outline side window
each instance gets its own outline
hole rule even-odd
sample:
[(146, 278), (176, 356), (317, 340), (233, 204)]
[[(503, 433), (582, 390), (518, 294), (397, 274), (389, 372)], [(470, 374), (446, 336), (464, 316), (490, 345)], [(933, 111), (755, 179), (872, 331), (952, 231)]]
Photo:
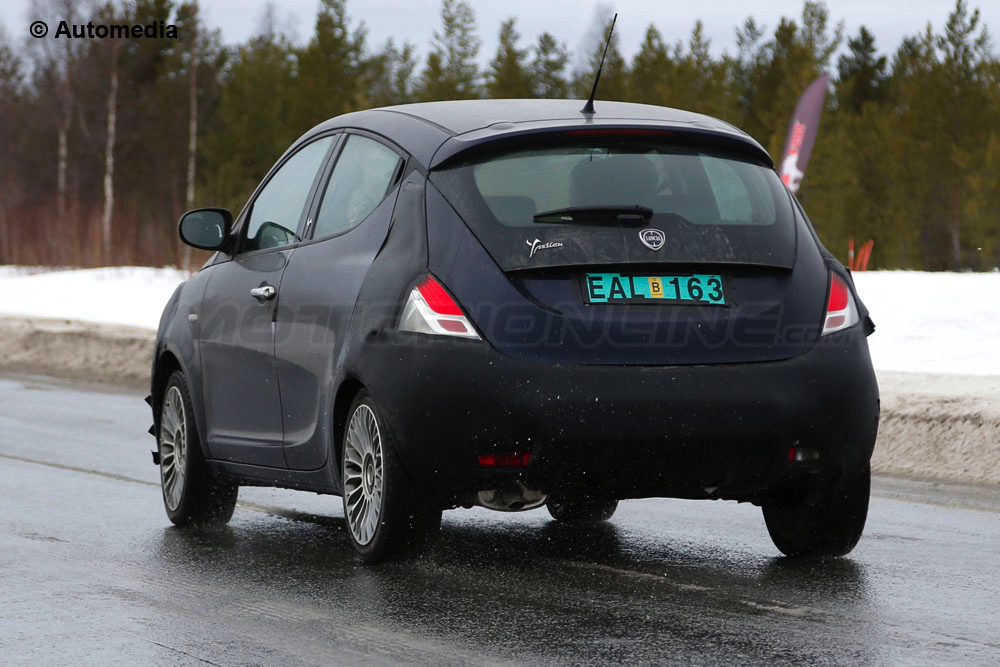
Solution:
[(247, 232), (242, 250), (245, 252), (283, 246), (293, 242), (298, 224), (311, 188), (334, 137), (325, 137), (307, 145), (292, 156), (271, 178), (255, 199), (247, 223)]
[(314, 238), (337, 234), (351, 229), (367, 217), (384, 199), (402, 160), (398, 154), (381, 143), (359, 135), (349, 135), (325, 190), (315, 224)]

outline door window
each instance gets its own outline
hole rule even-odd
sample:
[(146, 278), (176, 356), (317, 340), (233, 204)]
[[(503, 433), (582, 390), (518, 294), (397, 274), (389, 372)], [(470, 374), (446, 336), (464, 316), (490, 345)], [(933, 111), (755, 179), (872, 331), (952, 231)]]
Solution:
[(253, 204), (249, 217), (243, 251), (248, 252), (287, 245), (295, 240), (296, 231), (311, 188), (334, 137), (324, 137), (303, 147), (284, 163), (261, 190)]
[(368, 216), (383, 200), (394, 183), (402, 159), (395, 151), (376, 141), (359, 135), (350, 135), (342, 151), (327, 185), (317, 217), (314, 234), (316, 238), (338, 234), (353, 228)]

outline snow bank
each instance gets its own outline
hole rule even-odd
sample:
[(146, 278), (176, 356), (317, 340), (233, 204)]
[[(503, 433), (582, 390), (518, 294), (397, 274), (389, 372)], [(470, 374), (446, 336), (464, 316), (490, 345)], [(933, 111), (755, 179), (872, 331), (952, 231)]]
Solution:
[[(871, 311), (878, 331), (868, 340), (876, 369), (888, 371), (1000, 376), (1000, 273), (934, 273), (903, 271), (855, 273), (855, 281), (860, 295)], [(0, 267), (0, 315), (69, 319), (156, 329), (164, 303), (187, 274), (179, 270), (135, 267), (56, 271), (17, 267)]]
[(0, 315), (75, 320), (140, 327), (155, 330), (165, 304), (179, 283), (189, 277), (187, 272), (169, 268), (129, 267), (65, 270), (42, 270), (32, 267), (15, 267), (5, 266), (0, 268)]
[(870, 310), (876, 329), (869, 342), (874, 365), (878, 370), (969, 375), (1000, 375), (1000, 273), (936, 273), (908, 271), (855, 272), (854, 278), (858, 293)]

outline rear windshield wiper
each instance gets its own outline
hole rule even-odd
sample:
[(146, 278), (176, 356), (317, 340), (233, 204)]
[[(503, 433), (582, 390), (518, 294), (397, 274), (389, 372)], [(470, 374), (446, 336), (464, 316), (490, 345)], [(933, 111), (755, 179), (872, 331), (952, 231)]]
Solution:
[(652, 208), (640, 205), (596, 205), (594, 206), (580, 206), (549, 210), (537, 213), (533, 217), (534, 222), (549, 223), (631, 223), (644, 225), (652, 216), (654, 212)]

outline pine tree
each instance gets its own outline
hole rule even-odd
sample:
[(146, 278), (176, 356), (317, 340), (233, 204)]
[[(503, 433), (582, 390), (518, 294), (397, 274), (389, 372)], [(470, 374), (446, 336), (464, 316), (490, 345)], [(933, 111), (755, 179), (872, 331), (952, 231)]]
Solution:
[(860, 112), (864, 103), (885, 101), (888, 90), (887, 60), (885, 56), (877, 56), (874, 36), (862, 25), (857, 36), (848, 40), (848, 53), (840, 56), (838, 63), (837, 99), (839, 108)]
[(837, 113), (828, 113), (817, 139), (809, 179), (810, 208), (824, 241), (836, 254), (844, 255), (852, 238), (859, 244), (872, 237), (878, 240), (870, 268), (880, 267), (899, 248), (885, 232), (889, 213), (887, 201), (889, 184), (893, 181), (895, 166), (890, 158), (891, 111), (887, 104), (888, 82), (885, 57), (877, 57), (873, 36), (862, 27), (857, 37), (848, 41), (848, 52), (840, 57), (834, 95)]
[(630, 75), (628, 100), (642, 103), (666, 105), (670, 96), (670, 86), (674, 64), (663, 41), (661, 32), (651, 23), (646, 32), (642, 45), (633, 60)]
[[(300, 90), (294, 75), (294, 51), (285, 36), (267, 28), (263, 33), (251, 38), (248, 43), (239, 47), (229, 70), (207, 142), (207, 153), (216, 157), (209, 171), (209, 191), (215, 201), (236, 211), (240, 209), (261, 179), (293, 140), (303, 132), (302, 125), (292, 121), (292, 102), (296, 91)], [(261, 104), (262, 91), (266, 91), (267, 104)]]
[(806, 0), (801, 14), (802, 26), (800, 39), (804, 48), (810, 57), (811, 63), (816, 69), (821, 71), (826, 69), (832, 56), (839, 47), (843, 40), (844, 21), (840, 21), (834, 28), (831, 35), (828, 30), (829, 18), (829, 11), (823, 1)]
[(362, 85), (365, 32), (363, 25), (352, 31), (346, 10), (346, 0), (321, 0), (314, 34), (309, 44), (298, 54), (298, 85), (293, 97), (295, 106), (294, 121), (302, 132), (325, 119), (359, 109), (363, 95)]
[(431, 101), (457, 99), (457, 93), (448, 80), (443, 60), (440, 53), (433, 51), (428, 54), (422, 74), (417, 95), (419, 101)]
[(414, 45), (405, 41), (401, 48), (396, 46), (394, 40), (390, 38), (379, 53), (370, 58), (366, 67), (367, 75), (367, 98), (368, 106), (382, 106), (408, 103), (414, 101), (413, 88), (413, 74), (416, 63), (414, 59)]
[(471, 6), (463, 0), (443, 0), (441, 15), (442, 19), (442, 30), (434, 32), (432, 48), (422, 75), (418, 97), (424, 101), (470, 99), (479, 97), (479, 74), (476, 59), (481, 41), (475, 36), (475, 19)]
[(951, 152), (940, 130), (945, 101), (940, 92), (944, 80), (935, 54), (934, 38), (929, 25), (924, 33), (904, 40), (895, 55), (892, 78), (894, 134), (889, 152), (897, 170), (888, 195), (890, 206), (890, 229), (902, 265), (937, 270), (947, 268), (940, 252), (948, 243), (945, 227), (940, 222), (947, 219), (946, 206), (942, 196), (938, 174), (925, 166), (940, 163), (944, 153)]
[(527, 50), (516, 47), (521, 37), (515, 27), (516, 19), (508, 18), (501, 26), (497, 53), (492, 62), (487, 80), (486, 89), (488, 96), (495, 99), (506, 98), (527, 98), (532, 96), (533, 84), (530, 71), (526, 65)]
[(689, 38), (686, 53), (679, 44), (675, 51), (675, 64), (673, 68), (665, 103), (669, 105), (715, 116), (726, 117), (729, 113), (729, 100), (731, 71), (732, 67), (728, 60), (714, 60), (710, 54), (710, 42), (704, 32), (704, 27), (701, 21), (696, 21)]
[(532, 63), (532, 77), (534, 84), (533, 96), (548, 99), (561, 99), (567, 97), (569, 90), (569, 84), (566, 79), (565, 72), (569, 57), (566, 47), (558, 42), (554, 36), (547, 32), (543, 32), (539, 37), (534, 49), (534, 59)]
[(962, 230), (965, 226), (962, 213), (964, 192), (970, 174), (976, 167), (988, 137), (984, 131), (988, 103), (980, 75), (989, 57), (990, 40), (987, 31), (980, 24), (980, 14), (978, 8), (969, 13), (964, 0), (957, 0), (955, 8), (949, 16), (943, 35), (937, 36), (936, 45), (942, 56), (941, 66), (946, 83), (943, 88), (949, 93), (946, 113), (944, 117), (944, 133), (950, 140), (951, 150), (942, 155), (951, 167), (943, 173), (948, 204), (948, 229), (950, 244), (950, 265), (955, 271), (963, 267)]
[[(734, 65), (733, 77), (739, 89), (739, 110), (731, 116), (743, 129), (756, 138), (774, 155), (779, 155), (783, 147), (790, 115), (803, 91), (822, 71), (830, 56), (840, 43), (842, 30), (839, 24), (831, 35), (828, 26), (828, 12), (822, 3), (806, 2), (803, 11), (802, 28), (792, 19), (782, 18), (769, 41), (760, 45), (761, 31), (750, 19), (737, 34), (741, 57)], [(809, 196), (802, 190), (800, 197)]]
[(758, 25), (752, 17), (748, 17), (741, 26), (736, 29), (738, 55), (733, 63), (732, 80), (732, 94), (737, 103), (737, 109), (732, 120), (746, 131), (752, 131), (747, 125), (752, 112), (757, 86), (762, 78), (762, 73), (766, 65), (766, 49), (762, 42), (766, 27)]

